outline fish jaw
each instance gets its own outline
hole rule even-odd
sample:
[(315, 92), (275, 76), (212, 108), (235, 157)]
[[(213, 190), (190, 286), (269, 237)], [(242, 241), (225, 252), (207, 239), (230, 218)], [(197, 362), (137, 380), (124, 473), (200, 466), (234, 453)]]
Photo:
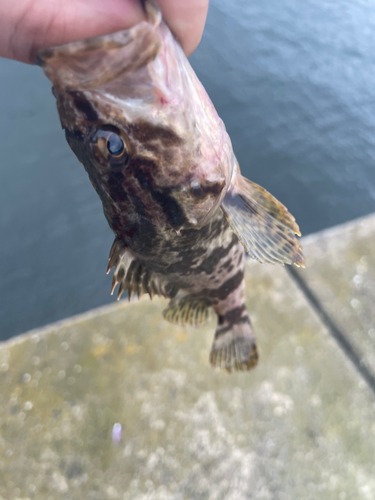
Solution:
[(52, 81), (54, 85), (66, 88), (94, 89), (118, 80), (125, 74), (134, 74), (156, 57), (161, 48), (161, 41), (159, 33), (153, 24), (145, 21), (128, 30), (123, 30), (112, 34), (90, 38), (41, 50), (36, 55), (36, 63), (42, 67), (48, 78)]

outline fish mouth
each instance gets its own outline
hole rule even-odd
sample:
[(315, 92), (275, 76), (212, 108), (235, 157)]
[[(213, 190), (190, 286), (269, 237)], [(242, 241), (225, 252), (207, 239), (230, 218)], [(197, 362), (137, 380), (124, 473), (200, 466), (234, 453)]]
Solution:
[(86, 89), (102, 87), (115, 80), (119, 80), (119, 84), (130, 73), (134, 73), (153, 60), (159, 53), (162, 47), (162, 39), (158, 27), (161, 19), (151, 22), (142, 22), (130, 29), (103, 36), (93, 37), (70, 43), (41, 50), (36, 53), (35, 62), (42, 67), (46, 75), (56, 86)]

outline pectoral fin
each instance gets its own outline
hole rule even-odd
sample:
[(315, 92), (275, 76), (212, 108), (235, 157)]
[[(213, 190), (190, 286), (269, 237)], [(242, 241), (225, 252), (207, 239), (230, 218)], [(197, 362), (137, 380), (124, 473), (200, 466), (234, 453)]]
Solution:
[(261, 262), (294, 264), (298, 267), (304, 267), (304, 259), (301, 247), (295, 235), (301, 236), (299, 228), (294, 218), (282, 204), (262, 187), (239, 175), (234, 184), (225, 196), (221, 205), (225, 215), (233, 231), (237, 236), (251, 257)]
[(170, 301), (168, 307), (163, 311), (163, 315), (166, 320), (172, 323), (183, 325), (188, 325), (197, 326), (206, 322), (209, 316), (209, 303), (203, 298), (198, 296), (186, 294), (185, 292), (179, 291), (176, 297)]

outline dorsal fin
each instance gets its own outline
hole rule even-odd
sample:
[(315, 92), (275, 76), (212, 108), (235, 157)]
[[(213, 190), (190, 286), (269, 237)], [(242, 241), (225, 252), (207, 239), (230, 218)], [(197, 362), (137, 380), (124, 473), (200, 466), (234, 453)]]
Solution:
[(147, 269), (139, 260), (135, 258), (127, 248), (123, 241), (116, 237), (112, 246), (109, 257), (109, 262), (107, 270), (107, 275), (113, 266), (115, 268), (112, 281), (111, 295), (118, 284), (120, 284), (117, 299), (119, 300), (122, 294), (128, 290), (128, 298), (130, 301), (132, 294), (137, 293), (138, 297), (146, 293), (152, 298), (155, 295), (160, 295), (169, 298), (175, 296), (179, 288), (170, 284), (160, 276)]

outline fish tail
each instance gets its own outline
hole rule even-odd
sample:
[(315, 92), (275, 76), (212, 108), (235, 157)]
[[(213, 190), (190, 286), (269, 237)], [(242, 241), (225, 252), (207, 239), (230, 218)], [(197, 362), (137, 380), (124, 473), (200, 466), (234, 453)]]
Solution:
[(244, 306), (233, 309), (226, 314), (219, 316), (219, 320), (210, 354), (210, 362), (213, 367), (223, 369), (228, 372), (237, 371), (246, 371), (251, 369), (257, 364), (258, 356), (256, 342), (249, 317)]

